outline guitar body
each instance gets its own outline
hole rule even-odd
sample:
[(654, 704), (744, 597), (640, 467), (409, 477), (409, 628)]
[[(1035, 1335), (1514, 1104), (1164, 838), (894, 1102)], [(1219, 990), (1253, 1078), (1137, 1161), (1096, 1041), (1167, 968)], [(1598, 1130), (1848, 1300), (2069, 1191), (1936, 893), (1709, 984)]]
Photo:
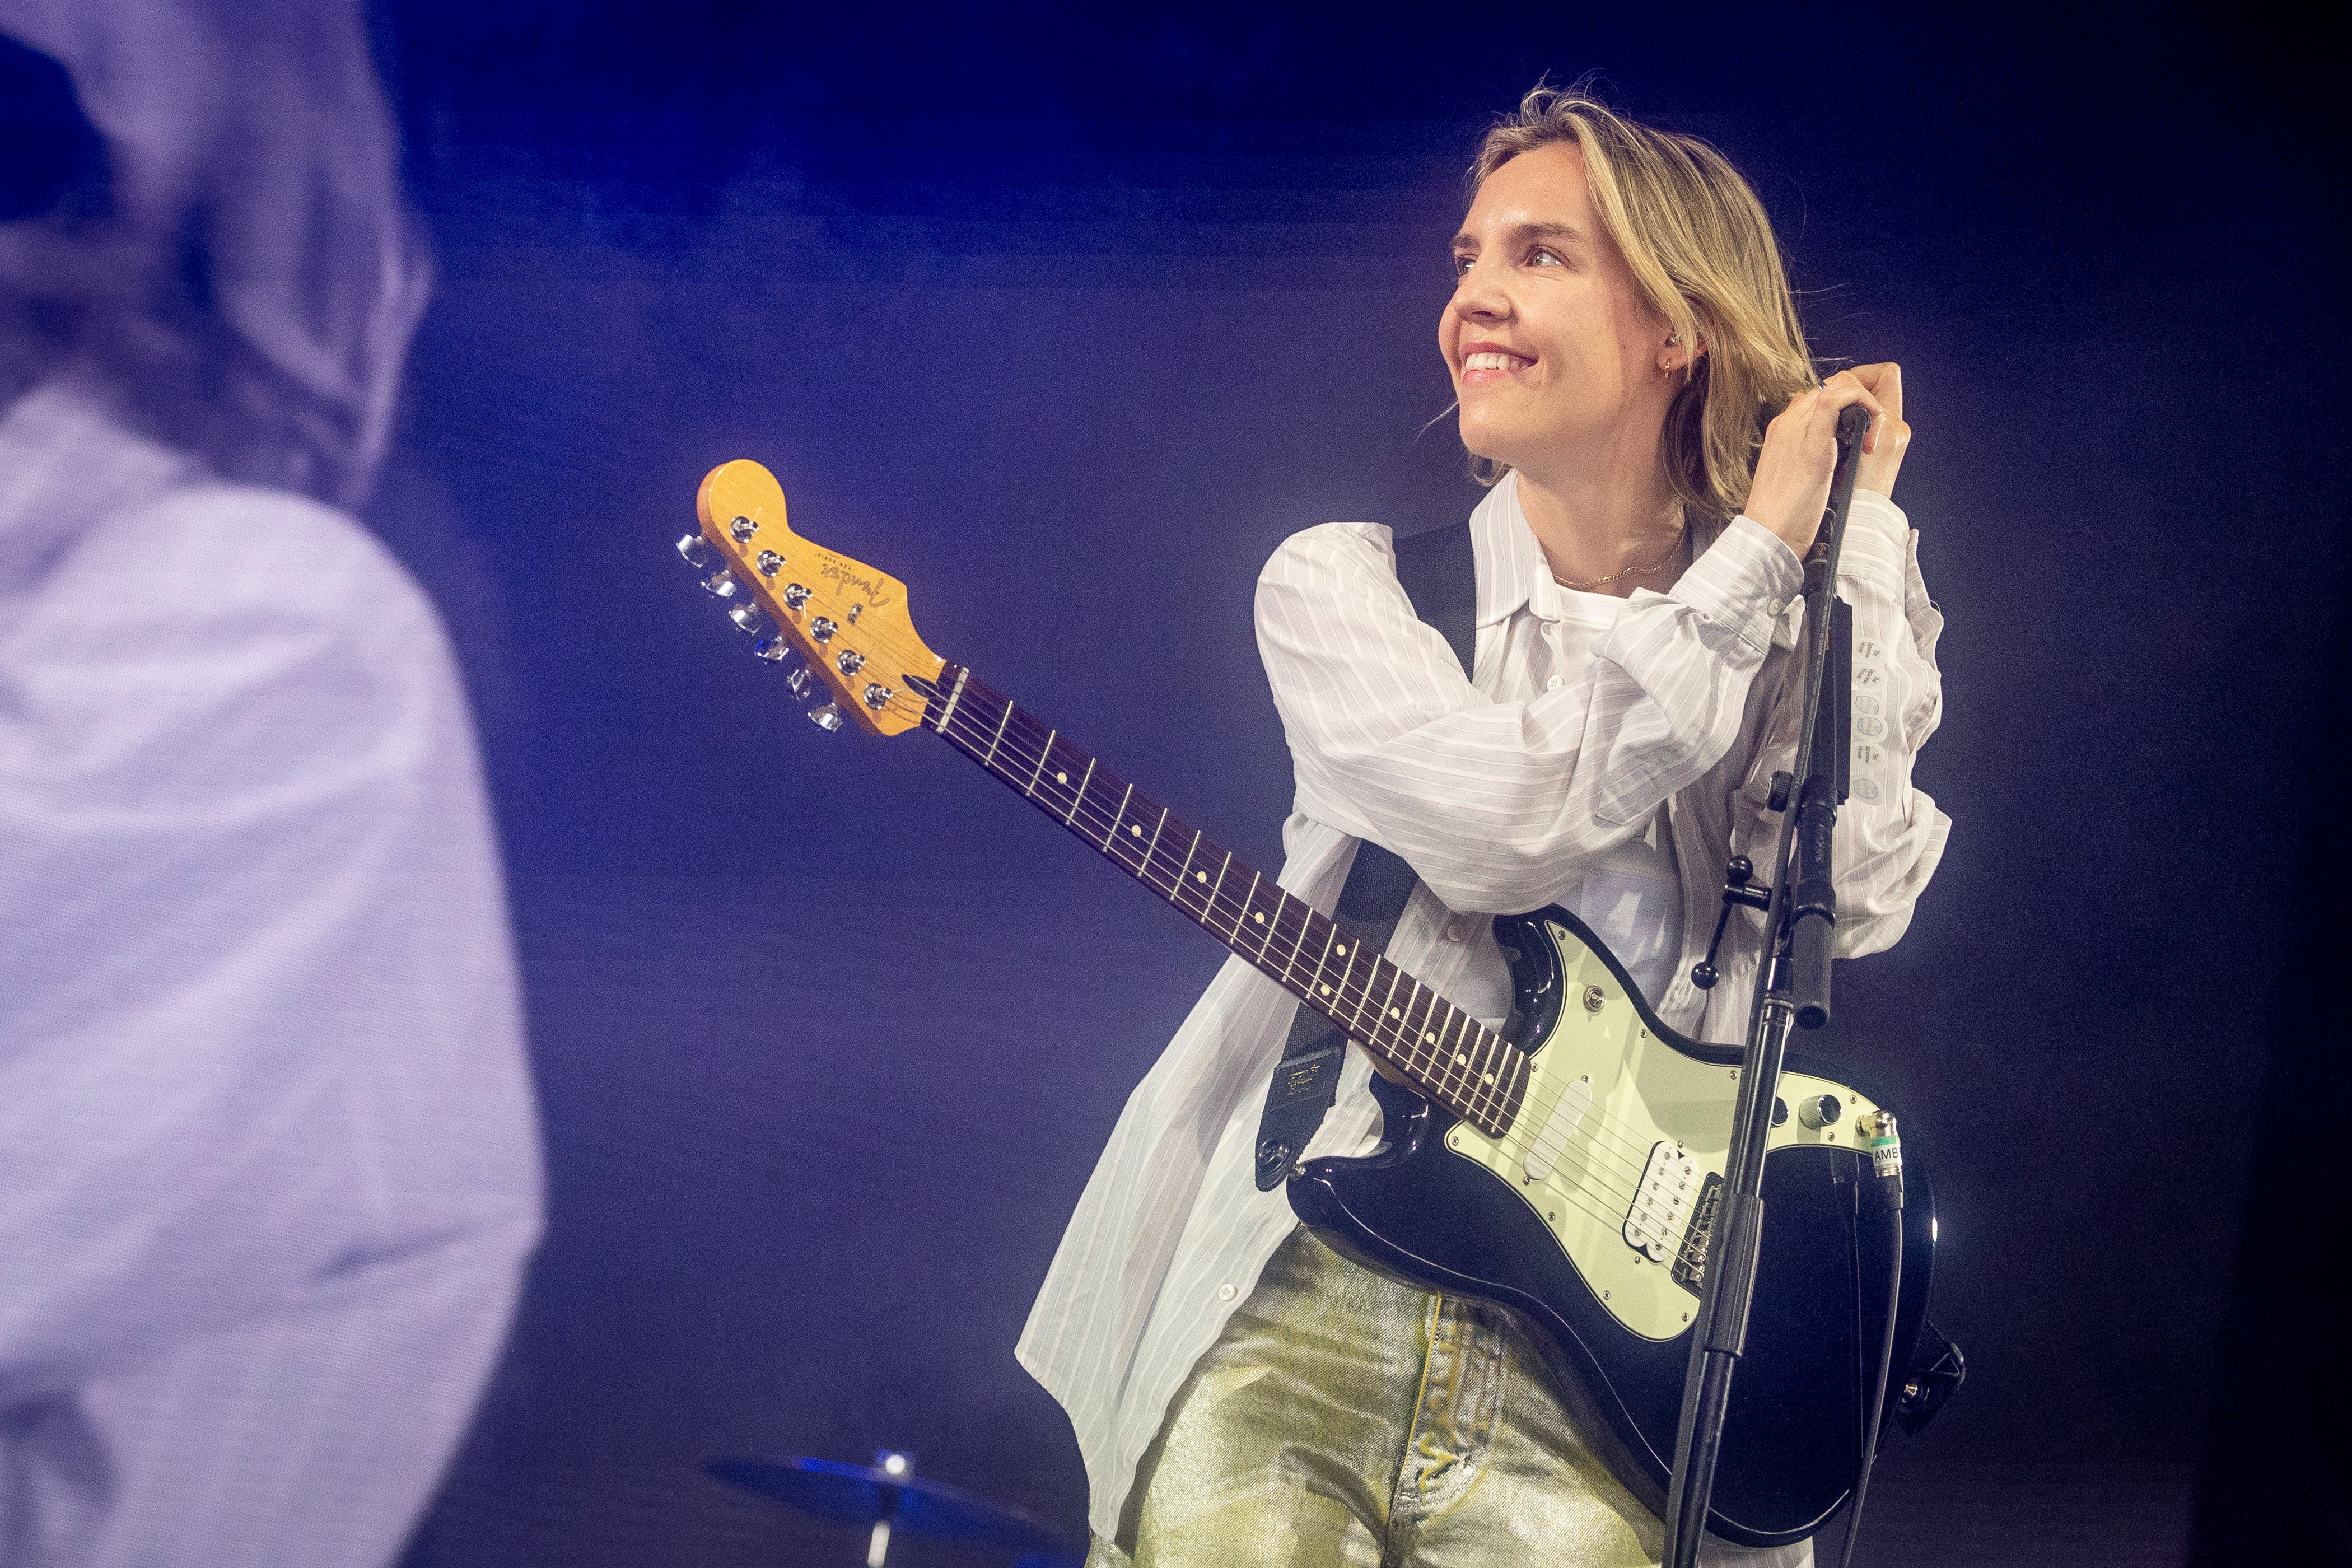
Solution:
[[(1690, 1041), (1660, 1023), (1603, 946), (1570, 912), (1555, 907), (1495, 923), (1515, 979), (1515, 1012), (1505, 1032), (1536, 1064), (1523, 1114), (1502, 1139), (1486, 1138), (1445, 1109), (1382, 1077), (1372, 1082), (1386, 1116), (1385, 1147), (1369, 1157), (1310, 1160), (1287, 1185), (1294, 1211), (1330, 1246), (1360, 1263), (1423, 1289), (1488, 1301), (1514, 1312), (1531, 1329), (1572, 1409), (1614, 1473), (1654, 1512), (1664, 1503), (1703, 1276), (1706, 1227), (1725, 1161), (1739, 1051)], [(1863, 1195), (1856, 1119), (1877, 1105), (1851, 1087), (1794, 1068), (1783, 1074), (1779, 1099), (1798, 1110), (1774, 1128), (1764, 1165), (1765, 1214), (1756, 1302), (1733, 1391), (1709, 1519), (1713, 1532), (1748, 1546), (1780, 1546), (1811, 1535), (1845, 1502), (1856, 1472), (1884, 1321), (1888, 1224), (1874, 1194)], [(1916, 1157), (1907, 1162), (1904, 1268), (1892, 1382), (1898, 1387), (1924, 1316), (1933, 1251), (1932, 1194)], [(1835, 1120), (1819, 1114), (1823, 1097), (1835, 1097)]]

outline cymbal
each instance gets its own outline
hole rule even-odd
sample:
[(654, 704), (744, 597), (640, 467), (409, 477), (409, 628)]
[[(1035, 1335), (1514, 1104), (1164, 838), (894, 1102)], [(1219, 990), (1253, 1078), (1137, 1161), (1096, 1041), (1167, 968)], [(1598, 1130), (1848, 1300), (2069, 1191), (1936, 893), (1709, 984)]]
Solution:
[(894, 1531), (1024, 1553), (1047, 1552), (1071, 1545), (1068, 1533), (1026, 1511), (920, 1477), (813, 1458), (722, 1458), (706, 1461), (705, 1469), (718, 1479), (824, 1518), (860, 1525), (888, 1518)]

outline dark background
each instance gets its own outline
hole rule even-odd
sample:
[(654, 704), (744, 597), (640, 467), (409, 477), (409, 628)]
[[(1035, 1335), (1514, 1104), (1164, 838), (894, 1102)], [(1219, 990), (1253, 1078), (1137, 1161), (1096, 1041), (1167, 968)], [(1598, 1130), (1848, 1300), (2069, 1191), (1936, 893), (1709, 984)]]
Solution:
[(1916, 776), (1956, 821), (1948, 855), (1898, 949), (1845, 968), (1830, 1050), (1881, 1086), (1941, 1176), (1936, 1318), (1970, 1353), (1970, 1384), (1929, 1432), (1889, 1447), (1864, 1562), (2180, 1562), (2252, 1159), (2284, 1131), (2259, 1115), (2273, 1029), (2315, 977), (2284, 966), (2341, 572), (2340, 266), (2326, 245), (2342, 127), (2310, 39), (2147, 7), (2044, 15), (2013, 30), (1817, 11), (1134, 9), (1112, 17), (1024, 6), (751, 8), (411, 0), (381, 12), (378, 34), (443, 272), (375, 521), (442, 603), (472, 681), (511, 868), (548, 1142), (552, 1222), (509, 1355), (412, 1563), (856, 1562), (860, 1543), (700, 1478), (706, 1455), (915, 1449), (922, 1472), (1077, 1522), (1085, 1487), (1066, 1421), (1011, 1359), (1033, 1291), (1118, 1107), (1217, 964), (1221, 951), (929, 738), (825, 737), (805, 724), (670, 552), (708, 467), (752, 456), (778, 472), (798, 531), (907, 580), (919, 629), (1253, 860), (1276, 866), (1289, 772), (1250, 635), (1249, 584), (1284, 534), (1335, 516), (1427, 526), (1472, 506), (1433, 339), (1465, 166), (1484, 122), (1547, 73), (1723, 146), (1773, 212), (1819, 353), (1902, 362), (1915, 443), (1898, 489), (1940, 605), (1948, 715)]

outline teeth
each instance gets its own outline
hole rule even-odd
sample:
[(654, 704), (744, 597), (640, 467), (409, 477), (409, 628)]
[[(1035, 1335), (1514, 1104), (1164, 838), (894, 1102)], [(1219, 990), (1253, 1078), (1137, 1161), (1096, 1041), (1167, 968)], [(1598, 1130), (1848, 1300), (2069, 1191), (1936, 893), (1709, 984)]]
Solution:
[(1488, 352), (1468, 354), (1464, 361), (1464, 370), (1499, 370), (1515, 371), (1533, 364), (1533, 360), (1500, 353)]

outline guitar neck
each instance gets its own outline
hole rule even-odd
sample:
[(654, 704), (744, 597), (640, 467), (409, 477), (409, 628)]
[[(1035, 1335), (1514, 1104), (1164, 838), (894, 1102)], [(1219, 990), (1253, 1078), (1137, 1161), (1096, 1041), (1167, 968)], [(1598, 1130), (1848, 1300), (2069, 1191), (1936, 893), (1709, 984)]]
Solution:
[(1359, 1040), (1416, 1089), (1492, 1137), (1502, 1137), (1517, 1115), (1529, 1074), (1525, 1054), (1265, 876), (1235, 858), (1053, 730), (952, 663), (919, 687), (928, 702), (923, 722), (1234, 952)]

